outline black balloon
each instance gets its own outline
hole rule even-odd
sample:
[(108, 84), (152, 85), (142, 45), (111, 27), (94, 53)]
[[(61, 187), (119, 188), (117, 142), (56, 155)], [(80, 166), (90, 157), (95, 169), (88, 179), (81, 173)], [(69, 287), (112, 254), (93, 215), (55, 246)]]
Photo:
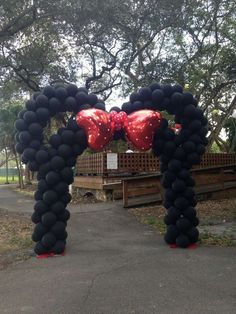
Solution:
[(196, 243), (198, 240), (199, 236), (199, 232), (197, 228), (195, 227), (193, 227), (187, 231), (187, 235), (189, 238), (191, 242), (192, 243)]
[(73, 155), (78, 156), (82, 154), (84, 150), (84, 149), (81, 145), (77, 144), (74, 144), (72, 147), (73, 151)]
[(31, 142), (32, 138), (31, 134), (27, 131), (23, 131), (19, 133), (19, 139), (20, 143), (27, 145), (28, 144)]
[(36, 224), (34, 231), (34, 236), (36, 239), (34, 240), (35, 242), (40, 241), (44, 234), (46, 234), (48, 232), (48, 228), (44, 226), (41, 222), (40, 222)]
[(52, 226), (51, 231), (57, 238), (60, 237), (61, 234), (64, 234), (65, 228), (66, 230), (66, 225), (65, 223), (61, 221), (58, 221)]
[(49, 212), (45, 213), (42, 217), (42, 221), (43, 227), (44, 225), (47, 229), (48, 228), (52, 226), (56, 223), (57, 219), (56, 215), (52, 212)]
[(164, 153), (168, 155), (169, 156), (170, 156), (174, 153), (176, 149), (176, 145), (175, 142), (171, 141), (167, 141), (164, 145)]
[(42, 200), (38, 200), (35, 204), (34, 206), (34, 210), (40, 215), (41, 215), (47, 212), (49, 209), (48, 205)]
[[(44, 247), (41, 243), (42, 242), (37, 242), (35, 246), (34, 250), (37, 255), (42, 255), (48, 252), (47, 248)], [(35, 242), (37, 241), (33, 239)]]
[(36, 154), (36, 150), (32, 148), (26, 148), (23, 153), (23, 157), (27, 160), (29, 161), (33, 161), (35, 158)]
[(150, 91), (153, 91), (157, 89), (161, 89), (161, 84), (157, 83), (159, 82), (154, 82), (148, 87), (152, 90)]
[(66, 164), (64, 159), (63, 158), (59, 156), (56, 156), (52, 158), (50, 164), (52, 169), (55, 170), (60, 170), (64, 168)]
[(62, 181), (60, 181), (56, 186), (55, 184), (54, 191), (55, 191), (59, 194), (65, 194), (68, 190), (68, 184), (66, 182)]
[(58, 183), (61, 179), (59, 174), (58, 173), (54, 171), (50, 171), (46, 176), (46, 182), (50, 185), (54, 185)]
[(78, 104), (81, 105), (88, 103), (88, 95), (83, 91), (78, 91), (80, 92), (76, 93), (76, 97), (75, 95)]
[(78, 111), (76, 110), (80, 107), (77, 104), (76, 99), (73, 97), (70, 96), (66, 98), (64, 103), (66, 107), (67, 110), (70, 111)]
[(183, 212), (183, 216), (187, 218), (191, 221), (195, 219), (196, 215), (196, 211), (193, 207), (189, 207)]
[(40, 141), (38, 140), (32, 140), (29, 145), (29, 147), (30, 147), (36, 150), (37, 151), (40, 149), (41, 145)]
[(37, 117), (39, 120), (40, 121), (44, 122), (48, 120), (50, 116), (50, 111), (46, 108), (40, 108), (36, 110), (36, 113)]
[(177, 193), (170, 188), (168, 188), (167, 190), (166, 188), (165, 194), (165, 198), (169, 200), (173, 201), (177, 198), (178, 194), (179, 193)]
[(152, 90), (148, 87), (143, 87), (145, 88), (140, 88), (139, 93), (139, 97), (141, 101), (151, 100), (152, 98)]
[(58, 155), (64, 158), (69, 158), (72, 154), (73, 156), (73, 150), (70, 145), (64, 144), (63, 144), (59, 146), (58, 149)]
[(49, 157), (48, 153), (44, 150), (39, 150), (36, 154), (35, 158), (38, 163), (41, 164), (46, 163), (48, 161)]
[(70, 167), (74, 167), (74, 166), (76, 163), (76, 157), (71, 157), (67, 160), (66, 165)]
[(181, 234), (177, 237), (176, 241), (176, 245), (182, 248), (187, 248), (189, 246), (190, 242), (190, 240), (188, 236), (183, 234)]
[(36, 104), (35, 100), (32, 99), (25, 102), (27, 103), (25, 105), (27, 110), (31, 111), (35, 111), (36, 109)]
[(78, 131), (80, 129), (75, 119), (73, 117), (69, 119), (67, 125), (67, 127), (68, 129), (73, 131), (74, 132)]
[(181, 232), (184, 232), (190, 229), (192, 225), (191, 226), (191, 222), (186, 218), (182, 217), (180, 218), (179, 218), (176, 224), (178, 228)]
[(44, 247), (48, 248), (52, 248), (55, 244), (57, 239), (55, 235), (51, 232), (49, 232), (45, 234), (42, 238), (41, 243), (42, 243)]
[[(62, 107), (60, 101), (56, 98), (54, 97), (50, 99), (49, 102), (49, 110), (53, 115), (57, 113), (61, 110)], [(45, 116), (44, 120), (46, 117), (46, 112), (45, 115), (43, 113), (43, 117)]]
[(27, 164), (29, 170), (33, 172), (38, 171), (39, 167), (39, 164), (35, 161), (29, 161)]
[(24, 131), (28, 129), (27, 122), (26, 124), (25, 120), (21, 119), (19, 119), (15, 121), (14, 125), (16, 130), (19, 131)]
[(65, 249), (65, 245), (64, 241), (57, 241), (55, 245), (54, 245), (52, 249), (54, 253), (55, 252), (56, 254), (60, 254), (63, 253)]
[(42, 192), (44, 192), (48, 190), (49, 189), (49, 185), (47, 183), (44, 179), (40, 179), (38, 182), (38, 189)]
[(177, 225), (171, 225), (167, 226), (167, 231), (165, 235), (165, 240), (168, 244), (172, 244), (176, 243), (176, 239), (179, 235), (179, 231), (177, 227), (175, 226)]
[(61, 136), (57, 134), (55, 134), (51, 136), (49, 140), (49, 143), (55, 148), (56, 148), (62, 143)]
[(70, 130), (64, 130), (61, 135), (62, 139), (62, 141), (64, 144), (71, 145), (74, 143), (75, 138), (74, 136), (74, 132)]
[(51, 98), (55, 96), (55, 89), (51, 86), (47, 85), (49, 86), (46, 86), (43, 90), (43, 94), (49, 98)]
[(35, 112), (31, 111), (26, 111), (23, 116), (23, 117), (27, 124), (30, 124), (34, 122), (37, 122), (37, 114), (36, 116)]
[(164, 94), (162, 90), (158, 89), (157, 89), (153, 91), (152, 94), (152, 100), (155, 104), (159, 105), (163, 102), (164, 98)]
[(44, 96), (46, 95), (40, 94), (36, 97), (36, 107), (38, 108), (43, 107), (47, 107), (48, 105), (48, 97)]
[(59, 215), (58, 216), (60, 221), (67, 222), (65, 221), (69, 220), (70, 216), (70, 212), (66, 209), (65, 208), (64, 212)]
[(185, 152), (188, 153), (192, 153), (196, 151), (196, 145), (191, 141), (186, 141), (182, 146)]
[(185, 105), (192, 104), (193, 102), (193, 95), (189, 92), (184, 92), (182, 96), (182, 101), (184, 106)]
[(177, 209), (181, 210), (182, 211), (186, 209), (189, 205), (189, 201), (184, 197), (180, 196), (177, 198), (176, 199), (174, 203)]
[(36, 123), (33, 123), (29, 125), (29, 130), (30, 134), (34, 136), (34, 135), (38, 135), (38, 134), (42, 133), (43, 129), (41, 125), (40, 124), (35, 122)]
[(60, 174), (62, 178), (66, 183), (71, 184), (73, 181), (74, 173), (73, 175), (73, 170), (69, 167), (65, 167), (65, 168), (61, 170)]
[(51, 169), (51, 167), (50, 162), (47, 162), (47, 163), (40, 165), (38, 173), (39, 179), (40, 177), (39, 181), (41, 179), (44, 179), (46, 175)]
[(186, 186), (186, 185), (184, 181), (179, 179), (176, 179), (172, 184), (172, 188), (174, 192), (179, 193), (183, 192), (184, 190), (185, 192)]
[(18, 142), (15, 146), (16, 151), (18, 154), (22, 154), (24, 152), (25, 146), (21, 143)]
[(93, 93), (89, 94), (88, 94), (87, 98), (88, 104), (90, 104), (92, 106), (96, 105), (98, 103), (98, 99), (96, 94), (91, 94)]
[(195, 132), (199, 131), (200, 128), (201, 130), (201, 122), (198, 120), (193, 120), (189, 125), (189, 129), (191, 132)]
[(168, 98), (172, 96), (170, 95), (172, 95), (174, 91), (173, 87), (169, 84), (165, 84), (164, 86), (163, 84), (161, 88), (166, 98), (167, 96)]
[(62, 201), (66, 206), (69, 202), (70, 204), (71, 198), (71, 197), (70, 193), (65, 193), (64, 195), (60, 196), (60, 201)]
[(43, 194), (41, 191), (37, 190), (36, 190), (34, 194), (34, 198), (36, 201), (41, 200), (42, 200)]
[[(40, 222), (41, 220), (41, 216), (36, 212), (34, 212), (31, 217), (32, 222), (36, 224)], [(37, 242), (39, 240), (35, 238), (35, 240), (32, 235), (32, 240)]]
[(57, 98), (62, 101), (65, 100), (65, 99), (68, 95), (66, 88), (62, 87), (59, 87), (58, 89), (57, 87), (55, 91), (56, 97)]
[[(131, 103), (133, 103), (140, 100), (140, 94), (136, 92), (132, 92), (134, 93), (131, 93), (129, 98)], [(118, 110), (117, 112), (119, 112)]]
[(56, 202), (52, 205), (51, 206), (51, 210), (56, 214), (62, 214), (65, 209), (65, 205), (66, 206), (62, 201), (58, 201)]
[(169, 163), (168, 165), (168, 169), (173, 172), (175, 173), (179, 172), (182, 168), (182, 165), (180, 161), (176, 159), (172, 159)]
[(68, 96), (75, 96), (78, 91), (78, 87), (74, 84), (68, 84), (66, 87), (67, 92)]
[(44, 192), (43, 196), (43, 200), (44, 200), (46, 204), (51, 204), (56, 202), (58, 198), (58, 194), (54, 191), (52, 190), (48, 190)]

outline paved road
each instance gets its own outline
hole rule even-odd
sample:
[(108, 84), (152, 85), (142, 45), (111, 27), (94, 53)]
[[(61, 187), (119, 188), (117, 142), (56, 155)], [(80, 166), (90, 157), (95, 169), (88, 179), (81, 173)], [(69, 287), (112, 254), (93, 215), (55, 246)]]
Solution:
[[(72, 206), (72, 214), (68, 230), (70, 235), (65, 256), (39, 260), (32, 258), (25, 262), (12, 266), (4, 271), (0, 271), (0, 313), (69, 314), (102, 314), (150, 313), (171, 314), (219, 313), (230, 314), (235, 313), (236, 303), (236, 249), (218, 248), (199, 248), (195, 250), (170, 250), (163, 242), (162, 237), (145, 226), (141, 225), (118, 204), (114, 203)], [(8, 197), (14, 211), (13, 199), (26, 199), (17, 203), (17, 210), (27, 212), (32, 204), (30, 199), (21, 197), (5, 188), (0, 188), (0, 205), (3, 209)]]

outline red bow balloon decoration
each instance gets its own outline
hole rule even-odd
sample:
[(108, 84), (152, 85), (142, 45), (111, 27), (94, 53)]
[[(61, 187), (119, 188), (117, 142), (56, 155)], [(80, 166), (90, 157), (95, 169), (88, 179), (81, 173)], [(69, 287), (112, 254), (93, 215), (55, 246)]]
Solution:
[(142, 151), (149, 150), (152, 146), (153, 138), (155, 131), (159, 128), (161, 120), (161, 113), (150, 110), (140, 110), (128, 115), (122, 111), (118, 113), (114, 111), (107, 113), (98, 109), (88, 109), (80, 111), (77, 115), (76, 120), (79, 126), (84, 129), (87, 135), (88, 143), (90, 148), (96, 151), (102, 150), (110, 141), (115, 133), (113, 132), (124, 129), (127, 140), (130, 141), (135, 148)]

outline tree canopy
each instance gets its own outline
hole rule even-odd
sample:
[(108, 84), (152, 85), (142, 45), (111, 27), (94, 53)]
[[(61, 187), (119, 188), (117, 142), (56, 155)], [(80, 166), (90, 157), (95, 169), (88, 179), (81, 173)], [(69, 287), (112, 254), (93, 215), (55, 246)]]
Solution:
[[(6, 1), (0, 0), (0, 78), (0, 97), (7, 100), (38, 90), (48, 83), (53, 84), (60, 82), (73, 82), (85, 86), (107, 100), (113, 91), (117, 90), (121, 96), (126, 96), (132, 91), (155, 81), (188, 84), (190, 91), (194, 93), (210, 121), (210, 146), (214, 141), (223, 146), (223, 140), (220, 135), (223, 127), (227, 122), (236, 106), (235, 90), (236, 86), (236, 21), (236, 4), (234, 0), (157, 0), (153, 1), (143, 0), (60, 0), (53, 2), (46, 0), (21, 1), (12, 0)], [(218, 110), (218, 118), (215, 119), (214, 109)]]

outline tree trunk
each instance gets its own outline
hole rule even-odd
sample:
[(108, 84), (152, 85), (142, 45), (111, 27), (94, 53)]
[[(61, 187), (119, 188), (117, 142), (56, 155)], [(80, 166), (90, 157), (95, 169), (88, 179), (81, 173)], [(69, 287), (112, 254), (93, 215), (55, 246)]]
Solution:
[(15, 154), (15, 158), (18, 174), (18, 178), (20, 189), (23, 189), (24, 187), (23, 176), (22, 171), (19, 160), (18, 159), (17, 154)]
[(23, 178), (24, 174), (24, 173), (21, 162), (20, 161), (20, 157), (18, 162), (19, 162), (20, 175), (21, 179), (21, 184), (23, 190), (25, 187)]
[(24, 187), (23, 176), (20, 162), (19, 160), (21, 159), (18, 159), (17, 153), (13, 144), (12, 150), (15, 158), (15, 160), (18, 173), (18, 180), (20, 189), (23, 189)]
[(25, 172), (25, 184), (27, 185), (31, 185), (32, 184), (31, 179), (31, 173), (28, 167), (26, 165)]
[(8, 163), (9, 155), (6, 147), (5, 150), (5, 158), (6, 172), (6, 180), (5, 184), (9, 184), (9, 165)]

